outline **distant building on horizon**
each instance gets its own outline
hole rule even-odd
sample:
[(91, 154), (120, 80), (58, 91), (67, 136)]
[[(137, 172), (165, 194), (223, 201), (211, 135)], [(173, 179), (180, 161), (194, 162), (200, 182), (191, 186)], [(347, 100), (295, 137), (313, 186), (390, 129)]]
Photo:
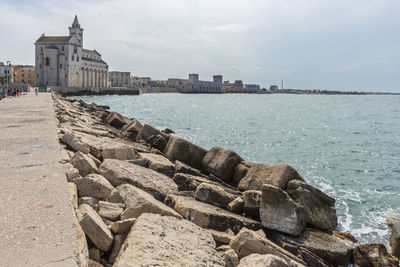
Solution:
[(224, 81), (223, 86), (223, 92), (226, 93), (242, 93), (243, 91), (243, 82), (241, 80), (237, 80), (233, 83), (229, 83), (229, 81)]
[(13, 65), (12, 68), (12, 81), (15, 83), (25, 84), (29, 86), (33, 86), (36, 84), (35, 81), (35, 67), (31, 65)]
[(111, 87), (132, 87), (131, 80), (131, 73), (129, 72), (114, 71), (110, 71), (109, 74), (109, 76)]
[(69, 36), (47, 36), (43, 33), (35, 43), (35, 59), (36, 85), (60, 86), (75, 87), (108, 87), (108, 64), (102, 60), (101, 55), (97, 50), (83, 49), (83, 30), (80, 25), (76, 14), (74, 20), (69, 30)]
[(255, 92), (260, 91), (260, 85), (256, 84), (245, 84), (244, 87), (244, 91), (247, 92)]
[(184, 79), (170, 78), (168, 80), (168, 87), (176, 88), (178, 92), (187, 93), (222, 93), (222, 83), (223, 75), (213, 75), (213, 81), (205, 81), (199, 80), (199, 75), (194, 73), (188, 75), (188, 79)]

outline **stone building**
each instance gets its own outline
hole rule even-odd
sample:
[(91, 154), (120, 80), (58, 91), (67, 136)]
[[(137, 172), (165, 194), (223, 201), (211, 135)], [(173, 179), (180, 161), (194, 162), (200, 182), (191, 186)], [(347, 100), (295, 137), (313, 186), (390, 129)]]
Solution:
[(110, 70), (109, 75), (111, 87), (131, 87), (131, 81), (130, 72), (111, 71)]
[(13, 82), (12, 79), (12, 69), (11, 65), (4, 64), (4, 62), (0, 62), (0, 85), (6, 85), (7, 83), (7, 79), (8, 77), (8, 82), (9, 84)]
[(13, 65), (12, 68), (12, 75), (13, 79), (12, 79), (14, 83), (26, 84), (29, 86), (33, 86), (36, 84), (35, 81), (35, 67), (31, 65)]
[(35, 43), (35, 57), (36, 85), (60, 86), (75, 87), (108, 87), (108, 64), (102, 60), (101, 55), (97, 50), (83, 49), (83, 30), (80, 25), (76, 15), (69, 31), (69, 36), (47, 36), (43, 33)]
[(132, 86), (139, 87), (144, 87), (148, 86), (150, 81), (151, 81), (151, 78), (149, 77), (141, 77), (133, 76), (135, 77), (131, 77), (131, 82)]
[(256, 84), (245, 84), (244, 87), (245, 92), (256, 92), (260, 91), (260, 85)]
[(170, 87), (177, 88), (179, 92), (186, 93), (222, 93), (222, 75), (213, 75), (213, 81), (205, 81), (199, 80), (199, 75), (194, 73), (189, 75), (189, 79), (180, 79), (172, 78), (168, 79), (168, 86)]
[(223, 92), (228, 93), (240, 93), (244, 92), (243, 87), (243, 82), (241, 80), (237, 80), (233, 83), (228, 82), (230, 81), (224, 81), (223, 86)]

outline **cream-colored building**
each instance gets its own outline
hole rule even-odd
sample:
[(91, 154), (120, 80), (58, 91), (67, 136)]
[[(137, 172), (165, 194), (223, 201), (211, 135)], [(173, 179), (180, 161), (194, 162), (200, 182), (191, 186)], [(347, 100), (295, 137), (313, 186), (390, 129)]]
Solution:
[(188, 93), (222, 93), (222, 75), (213, 75), (213, 81), (205, 81), (199, 80), (199, 75), (194, 73), (189, 75), (188, 79), (182, 79), (172, 78), (168, 79), (168, 86), (173, 88), (177, 88), (179, 92)]
[(36, 85), (60, 86), (77, 87), (108, 87), (108, 64), (102, 60), (101, 54), (97, 51), (83, 48), (83, 30), (80, 26), (77, 16), (75, 16), (74, 20), (69, 30), (69, 36), (47, 36), (43, 33), (35, 43), (35, 61)]
[(111, 71), (109, 72), (109, 76), (111, 87), (131, 87), (131, 81), (130, 72)]
[(35, 80), (35, 67), (31, 65), (13, 65), (12, 68), (12, 81), (15, 83), (26, 84), (30, 86), (36, 85)]

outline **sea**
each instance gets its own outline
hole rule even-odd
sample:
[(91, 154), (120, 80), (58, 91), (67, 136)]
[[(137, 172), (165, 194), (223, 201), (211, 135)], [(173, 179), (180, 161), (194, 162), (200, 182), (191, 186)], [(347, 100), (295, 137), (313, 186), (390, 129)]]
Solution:
[(110, 106), (114, 110), (128, 117), (137, 119), (142, 123), (150, 124), (160, 129), (169, 128), (174, 130), (177, 135), (207, 149), (216, 146), (232, 149), (248, 161), (272, 164), (287, 163), (294, 167), (308, 183), (335, 198), (340, 231), (350, 232), (362, 243), (381, 243), (388, 245), (388, 231), (385, 219), (388, 216), (400, 217), (400, 96), (366, 95), (301, 95), (279, 94), (266, 95), (252, 94), (144, 94), (139, 96), (118, 96), (112, 95), (78, 97), (86, 102)]

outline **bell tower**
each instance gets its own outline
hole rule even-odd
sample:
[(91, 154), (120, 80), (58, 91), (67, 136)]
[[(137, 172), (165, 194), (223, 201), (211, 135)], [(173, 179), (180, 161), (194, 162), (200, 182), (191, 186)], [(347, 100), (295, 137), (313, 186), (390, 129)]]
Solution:
[(71, 36), (75, 35), (78, 41), (77, 45), (81, 46), (82, 48), (83, 44), (83, 30), (80, 26), (77, 16), (76, 14), (75, 17), (71, 27), (69, 27), (69, 35)]

